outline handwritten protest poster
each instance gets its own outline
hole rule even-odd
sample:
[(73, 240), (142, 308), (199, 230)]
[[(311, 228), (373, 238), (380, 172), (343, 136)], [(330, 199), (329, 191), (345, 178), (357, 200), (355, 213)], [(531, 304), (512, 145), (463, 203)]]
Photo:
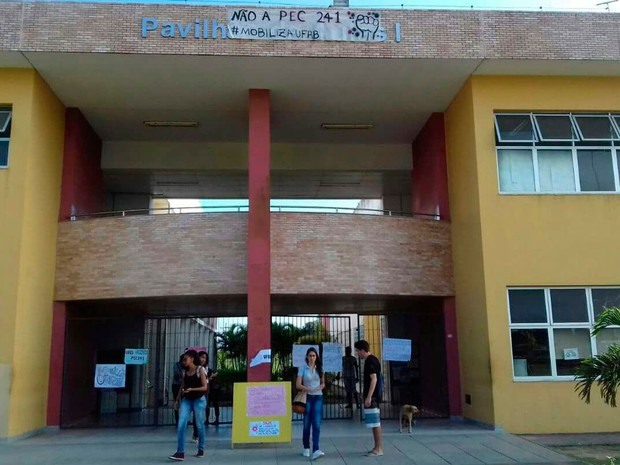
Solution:
[(305, 361), (307, 350), (312, 347), (319, 353), (319, 345), (311, 345), (295, 344), (292, 351), (293, 355), (293, 366), (298, 368), (306, 365), (306, 361)]
[(411, 351), (412, 341), (408, 339), (384, 338), (383, 343), (383, 348), (382, 359), (388, 361), (396, 361), (407, 362), (411, 360)]
[(125, 388), (126, 370), (126, 364), (97, 364), (95, 372), (94, 387), (97, 388)]
[(264, 385), (262, 386), (247, 387), (247, 417), (266, 417), (281, 416), (286, 414), (286, 405), (285, 390), (283, 385)]
[(228, 38), (233, 39), (291, 40), (324, 41), (373, 42), (381, 42), (387, 40), (387, 34), (381, 20), (381, 13), (377, 11), (358, 11), (331, 9), (327, 10), (294, 9), (290, 8), (281, 9), (275, 8), (235, 8), (228, 10)]
[(344, 346), (342, 344), (334, 343), (323, 343), (323, 352), (322, 356), (323, 366), (325, 372), (340, 372), (342, 369), (342, 358), (344, 350)]

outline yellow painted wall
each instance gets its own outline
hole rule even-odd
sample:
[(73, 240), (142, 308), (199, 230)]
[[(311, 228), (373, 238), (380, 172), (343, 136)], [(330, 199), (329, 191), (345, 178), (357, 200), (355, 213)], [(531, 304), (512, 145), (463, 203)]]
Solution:
[[(0, 70), (0, 104), (13, 105), (13, 117), (10, 147), (9, 169), (0, 171), (0, 242), (3, 246), (0, 256), (0, 294), (3, 305), (0, 314), (0, 364), (11, 365), (10, 394), (8, 404), (8, 423), (5, 427), (8, 436), (17, 436), (45, 426), (55, 264), (56, 231), (60, 196), (64, 134), (64, 108), (45, 83), (33, 70)], [(38, 373), (34, 383), (32, 373)], [(0, 422), (6, 422), (7, 418), (0, 418)]]
[[(478, 183), (485, 286), (484, 290), (489, 330), (495, 423), (514, 433), (558, 433), (620, 430), (620, 414), (596, 399), (590, 406), (583, 403), (574, 391), (574, 382), (539, 382), (517, 383), (513, 381), (506, 292), (507, 286), (592, 285), (620, 285), (620, 248), (617, 244), (617, 233), (620, 229), (620, 195), (499, 195), (494, 132), (493, 113), (498, 110), (599, 111), (620, 111), (620, 78), (513, 77), (475, 77), (471, 80), (474, 134), (462, 135), (461, 141), (476, 144), (475, 153), (470, 153), (469, 162), (476, 167), (476, 176), (470, 176), (471, 185), (457, 185), (451, 178), (451, 201), (465, 194)], [(455, 250), (465, 246), (455, 224)], [(466, 334), (459, 333), (460, 342), (467, 346)], [(458, 316), (463, 320), (462, 308)], [(457, 297), (461, 293), (457, 285)]]
[(494, 414), (490, 362), (488, 324), (484, 278), (481, 224), (480, 223), (480, 204), (476, 165), (476, 142), (474, 136), (473, 88), (469, 82), (452, 103), (446, 113), (446, 137), (452, 233), (454, 273), (461, 373), (462, 394), (471, 396), (471, 404), (463, 403), (463, 415), (467, 418), (489, 424), (494, 424)]
[(382, 361), (382, 342), (383, 338), (382, 327), (382, 316), (374, 315), (367, 315), (363, 317), (364, 319), (364, 334), (365, 340), (370, 344), (370, 352)]

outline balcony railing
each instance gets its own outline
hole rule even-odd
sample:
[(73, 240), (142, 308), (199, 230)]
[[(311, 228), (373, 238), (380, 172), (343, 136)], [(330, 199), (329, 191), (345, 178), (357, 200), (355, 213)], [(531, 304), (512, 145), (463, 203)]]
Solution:
[[(232, 205), (230, 206), (202, 206), (138, 209), (116, 210), (79, 215), (73, 215), (68, 218), (71, 221), (76, 221), (88, 219), (132, 216), (166, 214), (202, 214), (225, 213), (247, 213), (249, 210), (249, 206)], [(424, 213), (414, 213), (391, 210), (344, 207), (322, 206), (270, 206), (271, 213), (308, 213), (341, 214), (369, 215), (382, 216), (407, 217), (421, 217), (436, 220), (442, 220), (440, 215)]]

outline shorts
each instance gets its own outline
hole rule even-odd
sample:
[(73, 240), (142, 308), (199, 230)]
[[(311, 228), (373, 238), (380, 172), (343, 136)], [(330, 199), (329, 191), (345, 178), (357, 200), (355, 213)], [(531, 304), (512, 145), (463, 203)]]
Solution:
[(379, 405), (376, 399), (372, 399), (371, 406), (364, 409), (364, 418), (365, 424), (367, 428), (376, 428), (381, 426), (380, 419), (380, 412)]

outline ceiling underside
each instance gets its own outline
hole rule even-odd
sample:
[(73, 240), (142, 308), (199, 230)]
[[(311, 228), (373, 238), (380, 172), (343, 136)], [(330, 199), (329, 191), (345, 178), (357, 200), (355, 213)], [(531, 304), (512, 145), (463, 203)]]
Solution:
[[(223, 317), (240, 317), (247, 316), (247, 298), (243, 296), (189, 296), (185, 297), (171, 297), (105, 300), (99, 301), (78, 301), (69, 303), (70, 317), (124, 317), (137, 316), (198, 317), (202, 318)], [(442, 297), (413, 296), (409, 297), (377, 296), (314, 296), (300, 295), (296, 296), (274, 295), (272, 299), (272, 315), (347, 314), (385, 314), (416, 311), (435, 311)]]
[[(66, 106), (80, 108), (103, 140), (173, 140), (247, 141), (248, 89), (269, 89), (271, 93), (272, 141), (281, 142), (410, 143), (431, 113), (444, 110), (478, 64), (478, 60), (429, 60), (304, 58), (134, 55), (27, 53), (26, 57), (43, 77)], [(147, 120), (187, 120), (200, 122), (197, 129), (153, 129), (142, 125)], [(364, 131), (329, 131), (320, 129), (321, 123), (366, 123), (375, 125), (373, 129)]]
[[(350, 172), (273, 172), (271, 180), (271, 197), (275, 199), (315, 198), (326, 199), (345, 199), (378, 198), (394, 195), (408, 195), (411, 189), (411, 174), (406, 171), (378, 172)], [(145, 193), (168, 198), (206, 198), (248, 199), (248, 182), (247, 173), (240, 172), (235, 174), (228, 173), (180, 172), (130, 172), (114, 171), (105, 173), (105, 184), (109, 191), (119, 193)]]

